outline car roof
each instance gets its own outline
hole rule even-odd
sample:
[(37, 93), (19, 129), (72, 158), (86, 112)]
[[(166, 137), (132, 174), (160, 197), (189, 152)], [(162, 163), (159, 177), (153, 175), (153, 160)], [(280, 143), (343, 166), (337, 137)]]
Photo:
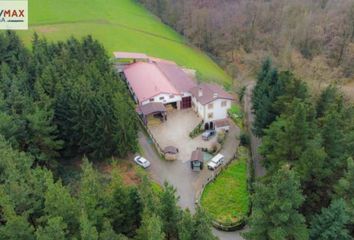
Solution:
[(218, 161), (224, 157), (223, 155), (219, 153), (218, 155), (217, 153), (217, 155), (213, 157), (211, 161), (213, 162), (217, 162)]

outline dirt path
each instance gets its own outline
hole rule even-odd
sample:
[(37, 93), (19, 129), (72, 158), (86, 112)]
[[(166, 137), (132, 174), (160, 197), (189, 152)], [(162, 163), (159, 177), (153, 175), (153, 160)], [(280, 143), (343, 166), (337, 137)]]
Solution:
[(43, 28), (51, 26), (59, 25), (72, 24), (85, 24), (89, 23), (90, 24), (105, 25), (109, 25), (114, 26), (118, 28), (122, 28), (131, 31), (136, 32), (147, 35), (162, 39), (179, 44), (186, 45), (188, 45), (188, 43), (182, 39), (180, 40), (173, 39), (162, 35), (147, 31), (142, 29), (129, 26), (125, 24), (118, 23), (114, 23), (110, 21), (103, 19), (91, 19), (87, 20), (71, 21), (51, 22), (45, 22), (37, 24), (32, 24), (29, 26), (36, 28)]
[(249, 132), (251, 144), (251, 151), (255, 174), (256, 177), (260, 177), (265, 175), (265, 169), (262, 165), (262, 158), (258, 152), (258, 148), (261, 144), (261, 139), (260, 139), (253, 134), (252, 130), (251, 130), (254, 119), (254, 115), (252, 109), (252, 101), (251, 103), (252, 96), (252, 92), (255, 85), (255, 83), (250, 83), (252, 84), (247, 85), (246, 92), (244, 98), (244, 108), (246, 115), (247, 124), (249, 127)]

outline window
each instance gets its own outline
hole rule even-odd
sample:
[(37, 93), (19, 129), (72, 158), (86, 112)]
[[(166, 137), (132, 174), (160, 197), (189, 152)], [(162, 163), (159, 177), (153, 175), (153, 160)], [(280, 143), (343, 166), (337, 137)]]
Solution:
[(221, 103), (221, 107), (226, 107), (227, 105), (227, 101), (222, 101)]
[(169, 95), (170, 100), (171, 99), (175, 97), (174, 95)]
[(213, 109), (213, 103), (209, 103), (211, 104), (208, 104), (208, 109)]
[(164, 100), (164, 97), (163, 96), (158, 99), (163, 100)]
[(214, 118), (213, 117), (213, 113), (208, 113), (208, 119)]
[(153, 102), (154, 100), (154, 98), (149, 99), (150, 102)]

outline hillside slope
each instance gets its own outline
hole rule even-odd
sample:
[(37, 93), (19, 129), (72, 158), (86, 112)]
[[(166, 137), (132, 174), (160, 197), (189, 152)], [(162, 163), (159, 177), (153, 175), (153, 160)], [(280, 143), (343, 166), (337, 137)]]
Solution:
[(212, 60), (203, 53), (186, 45), (185, 41), (180, 35), (170, 28), (162, 23), (145, 9), (133, 0), (93, 0), (89, 1), (81, 0), (31, 0), (29, 3), (29, 10), (30, 30), (18, 32), (28, 46), (35, 31), (41, 36), (45, 36), (49, 40), (63, 40), (72, 35), (78, 37), (90, 34), (103, 43), (109, 54), (114, 51), (130, 51), (143, 52), (150, 55), (175, 61), (181, 65), (198, 70), (203, 78), (226, 84), (230, 83), (230, 79), (220, 67), (215, 64)]

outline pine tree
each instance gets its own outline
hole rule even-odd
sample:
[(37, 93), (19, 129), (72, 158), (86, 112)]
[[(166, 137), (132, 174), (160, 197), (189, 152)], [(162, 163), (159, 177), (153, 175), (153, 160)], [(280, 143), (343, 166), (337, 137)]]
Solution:
[(244, 236), (248, 239), (272, 239), (276, 240), (285, 239), (308, 239), (308, 234), (304, 218), (298, 211), (304, 199), (301, 193), (299, 180), (293, 171), (285, 166), (261, 182), (256, 183), (255, 188), (255, 192), (252, 197), (253, 209), (249, 224), (250, 230)]
[(24, 216), (16, 214), (15, 209), (9, 197), (5, 192), (2, 186), (0, 186), (0, 200), (1, 212), (0, 216), (1, 218), (1, 222), (5, 222), (7, 224), (0, 224), (0, 239), (6, 239), (13, 240), (22, 239), (35, 240), (33, 233), (33, 227), (29, 224)]
[(114, 231), (109, 221), (106, 219), (103, 224), (103, 226), (102, 230), (99, 234), (99, 240), (121, 240), (126, 239), (128, 238), (123, 238), (122, 235), (120, 236), (114, 232)]
[(51, 240), (55, 237), (56, 240), (65, 240), (66, 238), (66, 230), (67, 226), (66, 225), (61, 217), (54, 217), (49, 219), (45, 227), (39, 227), (36, 231), (36, 239), (39, 240)]
[(263, 136), (263, 129), (267, 128), (275, 119), (277, 115), (277, 111), (273, 108), (273, 104), (282, 93), (284, 87), (281, 81), (279, 81), (278, 74), (277, 70), (270, 65), (272, 65), (270, 59), (267, 59), (263, 64), (260, 73), (258, 74), (257, 83), (253, 91), (252, 101), (253, 107), (255, 114), (255, 119), (253, 125), (253, 129), (254, 133), (258, 136)]
[(325, 167), (325, 162), (327, 156), (323, 147), (322, 146), (322, 140), (319, 134), (314, 139), (309, 141), (298, 162), (295, 168), (300, 177), (301, 185), (305, 199), (304, 203), (302, 204), (301, 211), (306, 217), (313, 215), (313, 213), (319, 212), (322, 207), (328, 206), (330, 199), (327, 189), (326, 178), (329, 171)]
[(98, 240), (98, 234), (97, 230), (94, 225), (88, 218), (87, 214), (84, 211), (81, 212), (80, 221), (80, 232), (81, 240)]
[(338, 182), (335, 188), (335, 192), (337, 197), (339, 198), (343, 198), (346, 204), (349, 217), (350, 221), (349, 222), (349, 229), (352, 235), (354, 234), (354, 181), (354, 162), (352, 158), (347, 159), (347, 169), (344, 175)]
[(179, 230), (178, 231), (178, 239), (183, 240), (193, 240), (193, 238), (194, 224), (193, 219), (189, 211), (189, 209), (187, 209), (182, 213), (182, 217), (179, 224), (178, 225)]
[(48, 217), (62, 217), (63, 221), (68, 227), (68, 233), (70, 236), (74, 236), (78, 233), (79, 225), (79, 210), (77, 200), (71, 196), (67, 188), (63, 186), (60, 181), (54, 182), (53, 179), (47, 179), (46, 182), (47, 187), (47, 191), (45, 192), (45, 196), (44, 211)]
[(60, 156), (58, 151), (62, 148), (63, 142), (60, 140), (58, 140), (57, 133), (57, 127), (53, 123), (54, 111), (47, 107), (40, 108), (36, 106), (33, 112), (26, 115), (28, 136), (27, 145), (28, 145), (27, 150), (31, 155), (35, 157), (36, 161), (41, 165), (45, 165), (54, 169), (56, 168), (57, 161), (55, 160)]
[(349, 217), (344, 209), (346, 208), (345, 203), (341, 198), (332, 202), (329, 208), (322, 209), (321, 214), (315, 216), (311, 223), (310, 234), (310, 239), (317, 240), (317, 239), (326, 240), (338, 239), (343, 240), (348, 240), (352, 239), (349, 234), (346, 228), (346, 224), (348, 223)]
[(172, 186), (165, 182), (164, 186), (164, 190), (161, 195), (160, 198), (160, 216), (163, 224), (163, 228), (166, 235), (167, 239), (173, 239), (177, 237), (178, 235), (178, 228), (176, 223), (179, 222), (181, 215), (181, 211), (177, 205), (178, 198), (176, 196), (176, 189)]
[(308, 111), (309, 106), (300, 100), (296, 98), (289, 107), (291, 109), (288, 113), (281, 116), (274, 122), (270, 125), (269, 129), (266, 129), (262, 144), (260, 148), (260, 152), (265, 158), (264, 162), (266, 167), (271, 170), (276, 170), (284, 161), (290, 164), (296, 164), (306, 147), (308, 142), (312, 136), (313, 129), (309, 127), (314, 125), (308, 119)]
[(215, 240), (216, 239), (211, 230), (211, 220), (209, 216), (207, 214), (202, 208), (198, 207), (194, 216), (193, 217), (193, 221), (194, 223), (193, 228), (192, 239)]
[(138, 229), (137, 233), (136, 240), (163, 240), (165, 239), (165, 235), (162, 228), (162, 222), (160, 218), (156, 215), (154, 214), (144, 213), (142, 219), (142, 224), (140, 228)]

